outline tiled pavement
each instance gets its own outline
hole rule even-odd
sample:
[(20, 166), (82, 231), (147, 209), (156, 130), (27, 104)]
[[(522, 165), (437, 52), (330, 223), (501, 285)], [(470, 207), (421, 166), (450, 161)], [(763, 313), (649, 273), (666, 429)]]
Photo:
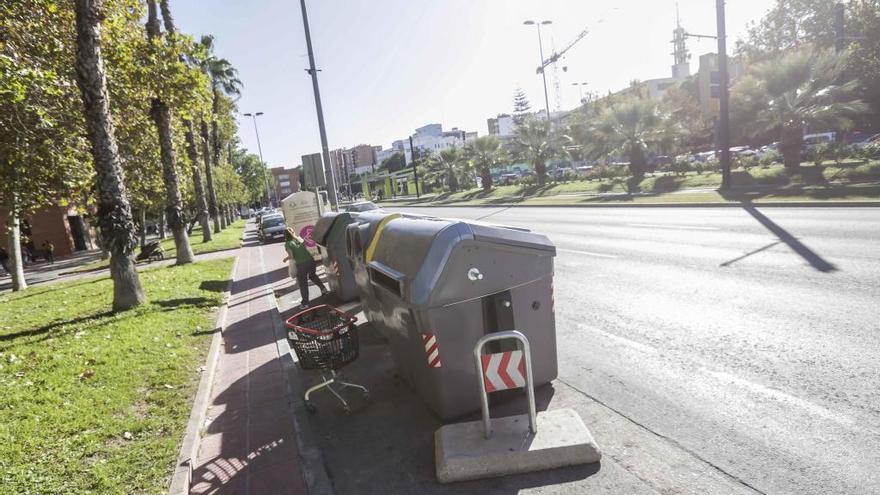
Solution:
[(245, 235), (245, 243), (239, 252), (229, 302), (221, 349), (191, 486), (192, 494), (305, 494), (306, 490), (303, 474), (300, 468), (290, 401), (284, 382), (273, 327), (271, 290), (289, 282), (285, 265), (281, 262), (283, 250), (280, 244), (261, 246), (254, 239), (253, 227), (249, 225)]

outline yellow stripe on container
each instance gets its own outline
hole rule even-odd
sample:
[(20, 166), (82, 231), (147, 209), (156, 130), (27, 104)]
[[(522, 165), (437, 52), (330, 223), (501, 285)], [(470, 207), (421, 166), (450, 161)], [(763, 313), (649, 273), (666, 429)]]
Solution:
[(376, 247), (386, 224), (390, 221), (397, 218), (401, 216), (399, 213), (394, 213), (385, 218), (381, 220), (377, 227), (377, 229), (367, 249), (365, 260), (368, 262), (372, 261)]

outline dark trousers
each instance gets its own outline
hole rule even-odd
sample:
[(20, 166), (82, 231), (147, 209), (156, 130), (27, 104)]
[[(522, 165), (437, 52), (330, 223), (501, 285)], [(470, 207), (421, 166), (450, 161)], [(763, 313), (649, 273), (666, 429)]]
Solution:
[(54, 253), (50, 251), (47, 251), (45, 252), (47, 261), (51, 264), (53, 264), (55, 260), (54, 259)]
[(301, 304), (308, 305), (310, 300), (308, 286), (308, 280), (311, 280), (322, 292), (326, 290), (324, 285), (316, 273), (316, 264), (314, 260), (312, 260), (305, 263), (296, 265), (296, 279), (300, 292), (302, 301)]

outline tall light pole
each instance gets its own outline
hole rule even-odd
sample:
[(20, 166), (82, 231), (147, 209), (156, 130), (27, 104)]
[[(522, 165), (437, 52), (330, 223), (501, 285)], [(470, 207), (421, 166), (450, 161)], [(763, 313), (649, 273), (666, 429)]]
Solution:
[(255, 113), (243, 113), (244, 116), (252, 118), (255, 131), (260, 159), (261, 162), (266, 169), (267, 173), (264, 177), (265, 181), (267, 197), (267, 206), (271, 206), (271, 200), (270, 185), (268, 180), (268, 164), (264, 160), (262, 153), (261, 146), (256, 118), (259, 116), (263, 115), (263, 112), (257, 112)]
[(726, 35), (725, 4), (724, 0), (716, 0), (717, 39), (718, 47), (719, 82), (719, 120), (718, 124), (719, 142), (721, 149), (721, 163), (722, 175), (721, 190), (729, 190), (731, 186), (731, 179), (729, 115), (729, 87), (728, 64), (726, 46)]
[(301, 8), (310, 67), (307, 71), (311, 76), (312, 80), (320, 135), (322, 146), (322, 154), (327, 182), (328, 196), (332, 209), (336, 209), (338, 203), (336, 187), (336, 182), (330, 161), (329, 149), (325, 127), (316, 69), (311, 40), (305, 0), (300, 0)]
[(536, 26), (538, 35), (540, 60), (541, 73), (542, 75), (545, 100), (545, 108), (548, 125), (550, 125), (549, 99), (546, 78), (546, 72), (544, 66), (544, 59), (542, 42), (541, 31), (541, 25), (547, 25), (552, 24), (552, 21), (546, 20), (538, 22), (531, 20), (524, 21), (524, 25), (532, 25)]

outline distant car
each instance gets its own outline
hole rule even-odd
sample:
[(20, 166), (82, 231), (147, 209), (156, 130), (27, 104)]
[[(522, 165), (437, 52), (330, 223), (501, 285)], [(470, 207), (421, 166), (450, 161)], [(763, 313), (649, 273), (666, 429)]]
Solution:
[(880, 143), (880, 134), (875, 134), (867, 138), (854, 144), (858, 148), (863, 149), (869, 146)]
[(519, 175), (514, 173), (509, 173), (507, 174), (502, 174), (498, 180), (501, 185), (512, 185), (515, 181), (519, 179)]
[(826, 132), (824, 133), (808, 134), (803, 137), (803, 147), (804, 151), (811, 151), (820, 145), (834, 142), (836, 138), (836, 132)]
[(361, 201), (348, 205), (343, 209), (347, 212), (363, 212), (367, 211), (376, 210), (380, 208), (374, 203), (370, 201)]
[(286, 225), (283, 216), (279, 214), (264, 215), (260, 223), (260, 227), (258, 231), (258, 236), (261, 242), (265, 243), (270, 241), (284, 238), (284, 233), (286, 229)]
[(743, 156), (743, 157), (756, 155), (756, 152), (748, 146), (739, 146), (735, 147), (731, 147), (730, 150), (731, 154), (735, 156)]

